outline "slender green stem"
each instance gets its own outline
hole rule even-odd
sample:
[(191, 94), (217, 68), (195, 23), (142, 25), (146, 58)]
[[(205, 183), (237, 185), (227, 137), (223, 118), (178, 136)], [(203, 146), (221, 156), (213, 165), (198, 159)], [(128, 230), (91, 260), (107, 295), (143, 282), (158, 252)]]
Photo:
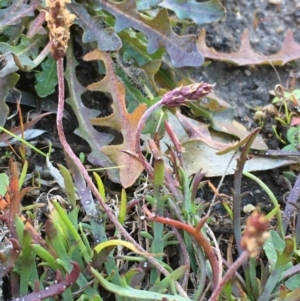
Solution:
[[(273, 193), (266, 184), (254, 175), (248, 172), (244, 171), (243, 170), (243, 175), (253, 180), (266, 192), (272, 203), (275, 208), (279, 208), (278, 206), (278, 202), (274, 194)], [(278, 229), (280, 234), (283, 239), (285, 236), (282, 224), (282, 216), (280, 210), (278, 209), (276, 213), (278, 223)]]
[(0, 130), (3, 131), (9, 135), (13, 137), (17, 140), (21, 141), (22, 143), (26, 145), (30, 148), (34, 150), (41, 155), (45, 157), (47, 157), (47, 155), (45, 153), (38, 149), (33, 145), (28, 142), (20, 137), (19, 135), (15, 135), (15, 134), (5, 129), (4, 127), (0, 126)]

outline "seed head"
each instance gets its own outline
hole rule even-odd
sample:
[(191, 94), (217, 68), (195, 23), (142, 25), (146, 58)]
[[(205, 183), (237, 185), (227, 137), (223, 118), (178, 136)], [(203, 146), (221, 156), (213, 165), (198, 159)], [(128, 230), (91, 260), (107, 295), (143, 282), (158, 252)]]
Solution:
[(70, 0), (46, 0), (46, 5), (50, 11), (46, 13), (46, 20), (48, 24), (49, 32), (49, 37), (51, 44), (50, 52), (55, 61), (60, 58), (64, 57), (66, 52), (70, 35), (69, 28), (72, 24), (76, 16), (70, 13), (65, 7), (65, 3), (70, 3)]
[(260, 249), (269, 236), (269, 234), (267, 231), (269, 224), (269, 220), (262, 214), (256, 211), (253, 211), (253, 212), (248, 218), (246, 222), (246, 228), (244, 232), (243, 236), (241, 240), (241, 247), (249, 252), (251, 257), (256, 257), (258, 254)]
[(192, 100), (196, 100), (210, 93), (212, 89), (213, 85), (211, 85), (207, 83), (195, 83), (187, 86), (181, 87), (179, 87), (174, 89), (165, 94), (163, 98), (162, 103), (167, 106), (172, 107), (178, 106), (187, 102), (188, 101)]

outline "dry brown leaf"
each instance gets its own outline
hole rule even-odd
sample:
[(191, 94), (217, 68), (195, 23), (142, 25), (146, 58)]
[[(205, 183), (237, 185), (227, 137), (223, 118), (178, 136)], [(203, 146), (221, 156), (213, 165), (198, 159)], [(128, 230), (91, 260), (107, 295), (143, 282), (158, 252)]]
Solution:
[(134, 183), (143, 170), (142, 164), (134, 158), (123, 151), (135, 152), (135, 134), (138, 122), (143, 114), (146, 110), (146, 105), (142, 104), (137, 107), (133, 113), (128, 113), (125, 101), (125, 89), (123, 83), (122, 84), (114, 72), (113, 63), (110, 54), (102, 52), (99, 50), (95, 50), (85, 55), (84, 59), (87, 61), (96, 60), (103, 60), (106, 68), (106, 76), (100, 81), (92, 84), (87, 87), (88, 90), (96, 91), (100, 91), (111, 94), (113, 101), (112, 105), (113, 113), (109, 116), (102, 118), (92, 118), (90, 122), (94, 125), (111, 127), (121, 132), (123, 136), (123, 143), (119, 145), (104, 146), (100, 150), (115, 163), (120, 167), (120, 180), (123, 187), (129, 187)]
[(272, 63), (272, 64), (277, 66), (281, 66), (289, 62), (300, 58), (300, 44), (296, 43), (294, 39), (292, 31), (288, 30), (285, 34), (281, 49), (278, 53), (271, 55), (267, 56), (254, 51), (251, 47), (249, 39), (249, 32), (246, 28), (244, 31), (241, 38), (241, 44), (240, 48), (238, 52), (226, 53), (221, 53), (210, 47), (207, 47), (205, 40), (206, 33), (204, 28), (199, 35), (197, 43), (198, 49), (202, 54), (205, 58), (210, 59), (218, 60), (228, 62), (236, 64), (240, 66), (247, 65), (264, 65)]

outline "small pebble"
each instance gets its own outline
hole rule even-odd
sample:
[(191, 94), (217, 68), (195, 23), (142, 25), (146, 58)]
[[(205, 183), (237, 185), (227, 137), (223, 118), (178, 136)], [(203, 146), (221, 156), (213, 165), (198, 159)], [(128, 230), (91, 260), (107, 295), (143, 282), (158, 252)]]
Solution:
[(251, 74), (251, 71), (249, 70), (245, 70), (244, 73), (248, 76), (252, 75)]
[(271, 4), (278, 5), (282, 4), (282, 0), (269, 0), (268, 2)]
[(260, 39), (258, 38), (253, 38), (255, 37), (251, 38), (250, 40), (252, 44), (256, 44), (260, 42)]
[(244, 214), (245, 213), (250, 213), (257, 208), (254, 207), (256, 206), (251, 205), (253, 204), (249, 204), (243, 207)]

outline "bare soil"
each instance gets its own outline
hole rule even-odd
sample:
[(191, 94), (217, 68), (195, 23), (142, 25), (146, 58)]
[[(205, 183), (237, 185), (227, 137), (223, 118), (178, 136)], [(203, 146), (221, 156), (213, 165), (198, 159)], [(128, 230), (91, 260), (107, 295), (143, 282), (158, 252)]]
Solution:
[[(222, 1), (228, 13), (225, 19), (217, 23), (207, 25), (200, 28), (190, 27), (190, 32), (198, 32), (204, 27), (206, 31), (206, 41), (207, 45), (214, 48), (219, 52), (229, 53), (238, 51), (242, 33), (246, 28), (249, 32), (249, 37), (253, 50), (268, 55), (276, 53), (281, 49), (284, 34), (289, 28), (293, 32), (295, 41), (300, 43), (300, 6), (297, 0), (281, 0), (281, 4), (275, 5), (268, 1), (255, 0), (251, 1), (228, 0)], [(299, 88), (300, 84), (299, 78), (293, 79), (291, 75), (300, 71), (300, 59), (281, 67), (276, 67), (276, 72), (272, 66), (237, 66), (232, 64), (215, 61), (211, 61), (208, 66), (195, 69), (193, 75), (194, 79), (198, 81), (202, 80), (211, 83), (216, 83), (215, 91), (218, 96), (230, 104), (235, 110), (236, 120), (242, 123), (250, 130), (258, 126), (257, 122), (253, 118), (256, 108), (266, 106), (272, 102), (272, 97), (269, 92), (274, 89), (275, 85), (280, 84), (288, 88)], [(263, 171), (255, 174), (265, 182), (278, 198), (280, 202), (284, 202), (284, 193), (288, 191), (284, 184), (278, 180), (282, 170)], [(269, 207), (268, 199), (258, 186), (249, 180), (244, 179), (242, 190), (250, 192), (243, 202), (255, 205), (259, 203)], [(277, 123), (269, 115), (261, 132), (270, 149), (277, 149), (283, 147), (273, 133), (272, 125)], [(233, 179), (230, 175), (225, 180), (220, 192), (231, 194)], [(208, 191), (204, 193), (204, 198), (209, 200), (212, 194)], [(218, 185), (219, 179), (212, 179), (215, 185)], [(290, 87), (292, 82), (294, 86)]]

